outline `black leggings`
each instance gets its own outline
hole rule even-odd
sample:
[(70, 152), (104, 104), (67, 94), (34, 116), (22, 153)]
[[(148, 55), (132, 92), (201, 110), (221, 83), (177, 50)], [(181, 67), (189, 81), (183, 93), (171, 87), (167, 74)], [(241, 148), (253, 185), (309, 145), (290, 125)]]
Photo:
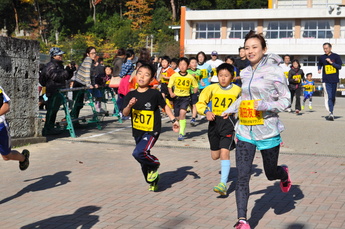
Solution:
[[(256, 146), (250, 143), (243, 141), (238, 140), (236, 148), (236, 165), (238, 172), (238, 176), (236, 188), (236, 200), (237, 206), (238, 218), (247, 218), (247, 208), (249, 196), (249, 182), (251, 174), (251, 169), (256, 150)], [(280, 166), (277, 166), (279, 153), (280, 145), (269, 149), (261, 150), (263, 160), (263, 164), (266, 176), (270, 180), (276, 180), (278, 179), (283, 180), (287, 180), (288, 176), (284, 169)]]

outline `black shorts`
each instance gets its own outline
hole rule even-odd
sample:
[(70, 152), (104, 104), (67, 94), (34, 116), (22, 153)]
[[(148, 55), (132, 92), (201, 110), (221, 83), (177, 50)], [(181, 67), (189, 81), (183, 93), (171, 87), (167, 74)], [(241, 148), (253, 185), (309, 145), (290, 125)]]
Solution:
[(191, 104), (194, 105), (198, 102), (199, 93), (198, 92), (196, 93), (191, 95)]
[(190, 96), (185, 96), (187, 97), (175, 97), (174, 100), (173, 105), (174, 103), (174, 113), (175, 117), (179, 117), (180, 113), (180, 110), (183, 109), (187, 110), (188, 107), (190, 103)]
[(219, 150), (223, 148), (227, 149), (232, 150), (235, 148), (235, 142), (234, 140), (235, 136), (235, 132), (234, 130), (236, 121), (234, 117), (230, 116), (228, 119), (224, 119), (220, 116), (216, 116), (215, 120), (210, 122), (209, 123), (208, 132), (208, 136), (210, 145), (210, 149), (213, 151)]
[(165, 94), (165, 96), (168, 100), (172, 101), (172, 98), (170, 96), (170, 92), (169, 94), (168, 88), (166, 83), (161, 83), (160, 86), (160, 92), (163, 94)]

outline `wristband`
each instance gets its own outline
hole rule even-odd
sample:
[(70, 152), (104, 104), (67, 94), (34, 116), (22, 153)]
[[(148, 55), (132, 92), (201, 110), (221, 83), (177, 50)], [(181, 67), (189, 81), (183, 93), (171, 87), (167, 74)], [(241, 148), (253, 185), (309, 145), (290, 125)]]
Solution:
[(172, 122), (173, 123), (174, 123), (178, 120), (174, 119), (170, 121)]
[(206, 116), (206, 113), (210, 111), (209, 109), (206, 109), (204, 113)]

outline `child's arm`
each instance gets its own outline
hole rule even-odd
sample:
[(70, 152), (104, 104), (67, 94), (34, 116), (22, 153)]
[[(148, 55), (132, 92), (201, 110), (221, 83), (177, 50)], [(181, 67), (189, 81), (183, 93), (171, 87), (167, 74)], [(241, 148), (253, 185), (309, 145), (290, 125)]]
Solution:
[(175, 119), (175, 117), (173, 113), (172, 112), (172, 111), (168, 105), (164, 105), (166, 106), (164, 108), (166, 113), (170, 119), (171, 120), (173, 121), (173, 127), (178, 128), (179, 128), (179, 121)]
[(177, 97), (176, 96), (176, 95), (177, 94), (173, 93), (172, 88), (168, 87), (168, 90), (171, 98)]
[(3, 115), (10, 111), (10, 106), (8, 102), (7, 102), (3, 103), (3, 104), (0, 109), (0, 115)]
[(137, 101), (137, 100), (134, 96), (129, 102), (127, 106), (123, 109), (123, 114), (124, 116), (128, 116), (130, 113), (131, 109)]

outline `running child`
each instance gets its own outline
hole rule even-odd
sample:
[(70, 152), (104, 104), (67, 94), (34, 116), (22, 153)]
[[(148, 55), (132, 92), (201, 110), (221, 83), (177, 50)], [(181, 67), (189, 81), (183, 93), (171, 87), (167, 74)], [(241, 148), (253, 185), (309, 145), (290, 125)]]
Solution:
[[(193, 86), (193, 92), (197, 94), (198, 88), (198, 84), (196, 80), (192, 75), (188, 74), (187, 69), (189, 64), (189, 60), (187, 58), (183, 57), (179, 59), (178, 68), (179, 66), (180, 71), (172, 75), (169, 81), (168, 88), (170, 96), (174, 101), (174, 113), (175, 117), (179, 120), (180, 129), (178, 139), (178, 141), (183, 141), (185, 137), (186, 117), (187, 109), (190, 103), (190, 91)], [(174, 87), (174, 91), (173, 93), (172, 87)]]
[[(189, 60), (190, 64), (189, 63), (189, 68), (187, 71), (188, 73), (194, 77), (197, 81), (199, 83), (201, 79), (202, 75), (201, 70), (197, 68), (198, 64), (197, 60), (195, 57), (191, 57)], [(193, 89), (192, 87), (191, 94), (192, 92), (191, 99), (192, 117), (190, 123), (192, 126), (196, 126), (196, 121), (197, 113), (196, 104), (198, 101), (199, 92), (195, 93), (193, 93)]]
[(196, 105), (198, 113), (202, 115), (206, 115), (207, 120), (209, 121), (208, 132), (208, 136), (211, 152), (211, 158), (214, 160), (221, 159), (221, 172), (220, 183), (212, 189), (221, 195), (227, 195), (227, 188), (226, 186), (230, 170), (230, 150), (235, 149), (234, 134), (235, 123), (236, 121), (234, 115), (230, 115), (224, 119), (221, 115), (224, 111), (238, 98), (241, 92), (241, 88), (233, 83), (232, 82), (234, 78), (234, 66), (227, 63), (222, 63), (216, 70), (219, 83), (213, 84), (205, 88), (201, 93), (197, 104)]
[(313, 80), (312, 79), (312, 73), (308, 73), (306, 76), (306, 81), (302, 83), (302, 87), (304, 88), (304, 97), (302, 106), (302, 110), (304, 109), (306, 100), (309, 99), (309, 108), (311, 111), (312, 107), (312, 96), (315, 90), (315, 84)]
[(124, 99), (124, 106), (123, 113), (126, 117), (131, 114), (132, 133), (136, 143), (136, 146), (132, 154), (135, 159), (141, 164), (141, 168), (146, 181), (149, 185), (149, 191), (157, 191), (159, 178), (158, 169), (160, 165), (158, 158), (150, 154), (151, 148), (153, 147), (159, 136), (161, 131), (161, 124), (160, 107), (164, 108), (167, 114), (173, 122), (173, 129), (178, 129), (179, 125), (171, 110), (166, 103), (161, 94), (158, 90), (151, 89), (149, 85), (154, 78), (154, 70), (152, 66), (147, 64), (143, 64), (138, 68), (136, 76), (138, 85), (137, 89), (129, 92)]
[(160, 84), (160, 89), (164, 99), (166, 99), (166, 97), (169, 101), (171, 100), (167, 86), (170, 78), (175, 72), (170, 66), (171, 61), (169, 57), (167, 56), (163, 56), (161, 62), (161, 68), (159, 68), (158, 73), (158, 77)]
[(19, 161), (19, 167), (21, 171), (26, 170), (29, 166), (29, 159), (30, 153), (29, 151), (25, 149), (20, 154), (18, 151), (14, 150), (11, 149), (11, 140), (9, 132), (9, 128), (4, 115), (10, 111), (10, 99), (6, 94), (1, 86), (0, 87), (0, 153), (2, 156), (3, 160), (7, 161), (10, 160), (14, 160)]

